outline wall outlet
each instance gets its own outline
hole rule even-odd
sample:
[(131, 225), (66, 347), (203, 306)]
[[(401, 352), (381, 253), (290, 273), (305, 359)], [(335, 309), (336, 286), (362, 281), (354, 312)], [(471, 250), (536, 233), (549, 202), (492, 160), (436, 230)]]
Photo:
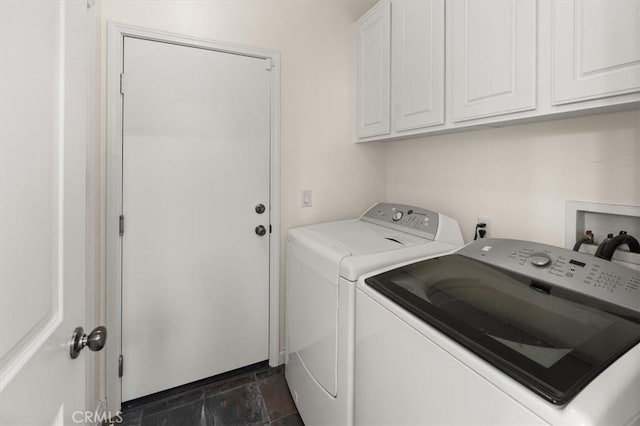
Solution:
[[(476, 228), (475, 229), (476, 235), (474, 235), (474, 239), (491, 238), (492, 234), (492, 229), (491, 218), (487, 217), (477, 217)], [(479, 224), (486, 224), (482, 228), (477, 226)], [(484, 230), (486, 232), (480, 232)]]
[(301, 205), (303, 208), (312, 206), (312, 191), (307, 189), (302, 191), (302, 201)]

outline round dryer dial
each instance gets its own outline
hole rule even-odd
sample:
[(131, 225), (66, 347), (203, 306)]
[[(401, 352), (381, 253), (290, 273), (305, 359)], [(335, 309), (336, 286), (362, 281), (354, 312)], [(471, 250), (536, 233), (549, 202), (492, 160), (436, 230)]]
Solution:
[(392, 217), (394, 221), (399, 221), (403, 216), (403, 212), (398, 210), (393, 213), (393, 217)]

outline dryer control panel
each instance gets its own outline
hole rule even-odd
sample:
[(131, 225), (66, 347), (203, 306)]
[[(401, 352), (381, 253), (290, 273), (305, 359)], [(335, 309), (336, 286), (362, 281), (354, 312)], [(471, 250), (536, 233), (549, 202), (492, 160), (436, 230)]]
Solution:
[(640, 272), (594, 256), (540, 243), (505, 239), (483, 239), (474, 242), (459, 250), (458, 254), (529, 277), (534, 281), (569, 290), (624, 307), (636, 313), (640, 313)]
[(399, 204), (385, 203), (378, 203), (371, 208), (360, 217), (361, 220), (407, 233), (432, 240), (434, 240), (438, 229), (439, 221), (439, 214), (435, 212), (417, 207)]

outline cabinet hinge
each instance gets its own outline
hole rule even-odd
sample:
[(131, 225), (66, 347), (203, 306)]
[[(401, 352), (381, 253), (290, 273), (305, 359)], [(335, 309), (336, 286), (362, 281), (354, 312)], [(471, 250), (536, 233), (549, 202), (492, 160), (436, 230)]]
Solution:
[(120, 93), (123, 94), (124, 94), (124, 73), (121, 73), (120, 76)]
[(119, 235), (122, 236), (124, 235), (124, 217), (125, 216), (121, 215), (119, 217)]
[(123, 365), (124, 363), (123, 356), (121, 353), (118, 358), (118, 377), (123, 377)]
[(272, 226), (270, 223), (269, 228), (269, 233), (272, 233)]

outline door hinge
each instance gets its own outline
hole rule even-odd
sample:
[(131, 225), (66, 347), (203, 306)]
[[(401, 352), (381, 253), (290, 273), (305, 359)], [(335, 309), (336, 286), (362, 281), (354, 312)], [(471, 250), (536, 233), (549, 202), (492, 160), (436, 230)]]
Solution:
[(124, 217), (125, 216), (121, 215), (119, 217), (119, 235), (122, 236), (124, 235)]
[(123, 365), (124, 363), (123, 359), (123, 355), (119, 355), (118, 360), (118, 377), (123, 377)]
[(273, 69), (274, 65), (273, 60), (270, 58), (265, 58), (265, 68), (267, 71), (271, 71)]
[(123, 94), (124, 94), (124, 73), (121, 73), (120, 76), (120, 93)]
[(269, 228), (269, 233), (272, 233), (272, 226), (270, 223)]

